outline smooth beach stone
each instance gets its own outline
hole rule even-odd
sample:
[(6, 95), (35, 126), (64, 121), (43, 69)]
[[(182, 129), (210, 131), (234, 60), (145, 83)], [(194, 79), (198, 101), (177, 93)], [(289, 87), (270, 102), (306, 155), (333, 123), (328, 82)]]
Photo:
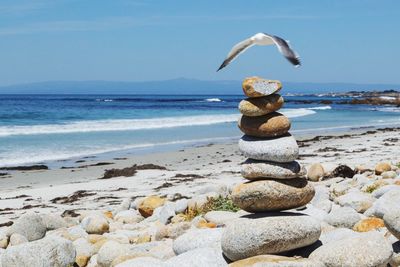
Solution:
[(171, 258), (164, 262), (166, 267), (222, 267), (229, 266), (224, 258), (220, 248), (211, 248), (207, 247), (205, 248), (199, 248), (192, 250), (188, 251), (177, 256)]
[(247, 159), (244, 163), (241, 164), (241, 173), (243, 177), (249, 180), (255, 180), (267, 178), (282, 179), (289, 179), (302, 177), (306, 175), (306, 171), (304, 167), (300, 165), (297, 161), (287, 162), (289, 163), (283, 163), (264, 161), (260, 161), (251, 159)]
[(342, 207), (340, 208), (336, 208), (334, 209), (325, 217), (325, 221), (331, 225), (336, 227), (353, 228), (355, 224), (359, 222), (361, 218), (360, 214), (356, 212), (353, 208), (347, 207)]
[(378, 175), (382, 174), (383, 172), (390, 171), (391, 169), (391, 165), (389, 163), (385, 162), (382, 162), (378, 163), (375, 167), (375, 174)]
[(289, 131), (291, 124), (288, 118), (280, 113), (276, 112), (273, 112), (262, 116), (252, 117), (243, 115), (238, 122), (238, 126), (242, 132), (246, 134), (251, 136), (262, 137), (271, 137), (280, 136), (285, 134)]
[(238, 145), (240, 150), (244, 156), (252, 159), (279, 162), (291, 162), (297, 159), (299, 153), (299, 149), (295, 138), (289, 134), (284, 136), (276, 138), (261, 138), (253, 137), (245, 135), (240, 139)]
[(346, 207), (347, 206), (352, 208), (358, 212), (361, 213), (365, 212), (366, 210), (372, 206), (375, 199), (369, 194), (357, 191), (353, 191), (345, 194), (336, 198), (335, 201), (338, 205)]
[(32, 212), (28, 212), (17, 219), (14, 223), (10, 228), (10, 234), (16, 233), (20, 234), (24, 236), (29, 240), (27, 241), (32, 241), (43, 238), (44, 237), (47, 229), (45, 222), (43, 221), (41, 216), (37, 214)]
[(385, 267), (390, 260), (393, 253), (391, 246), (380, 233), (374, 232), (360, 234), (356, 237), (351, 237), (331, 242), (320, 247), (310, 254), (309, 259), (320, 261), (327, 266), (334, 267), (340, 267), (344, 266), (349, 267), (372, 266), (370, 267), (380, 266)]
[(212, 229), (198, 229), (190, 230), (176, 239), (173, 244), (173, 248), (174, 252), (178, 255), (193, 249), (208, 247), (220, 247), (220, 242), (223, 228), (214, 228)]
[(311, 181), (317, 182), (322, 178), (324, 177), (325, 171), (322, 165), (323, 164), (317, 163), (313, 163), (308, 169), (307, 174), (307, 178)]
[(366, 232), (374, 230), (380, 228), (385, 227), (384, 222), (382, 219), (373, 217), (369, 217), (371, 218), (367, 218), (363, 219), (355, 224), (353, 228), (354, 231), (361, 232)]
[(128, 260), (116, 265), (115, 267), (160, 267), (166, 266), (161, 260), (151, 257), (138, 257), (136, 258), (135, 258)]
[(269, 80), (263, 79), (259, 77), (249, 77), (244, 80), (242, 84), (243, 91), (246, 96), (251, 97), (260, 97), (273, 94), (279, 91), (282, 87), (282, 85), (280, 81), (274, 80)]
[(207, 221), (211, 223), (215, 223), (218, 226), (224, 225), (227, 223), (228, 223), (234, 219), (239, 218), (242, 214), (238, 212), (225, 211), (221, 211), (217, 210), (219, 211), (210, 211), (205, 214), (204, 217)]
[(388, 213), (387, 211), (383, 218), (384, 222), (384, 223), (387, 228), (396, 238), (400, 239), (400, 210), (396, 209), (391, 209)]
[(84, 230), (89, 234), (102, 234), (109, 231), (109, 224), (106, 218), (102, 216), (95, 214), (86, 217), (81, 221), (81, 225)]
[(221, 244), (222, 250), (226, 257), (233, 261), (235, 261), (251, 257), (266, 254), (276, 254), (307, 246), (312, 244), (318, 240), (321, 233), (321, 227), (318, 221), (308, 216), (288, 213), (282, 213), (286, 215), (278, 216), (273, 216), (267, 217), (269, 214), (265, 214), (266, 217), (259, 217), (250, 215), (246, 218), (244, 217), (237, 219), (232, 223), (229, 223), (222, 235)]
[(156, 208), (160, 207), (161, 206), (165, 204), (166, 199), (158, 196), (149, 196), (145, 198), (138, 204), (138, 210), (142, 216), (146, 218), (151, 216)]
[(32, 266), (51, 267), (72, 266), (75, 260), (75, 249), (71, 241), (65, 239), (60, 237), (46, 237), (36, 241), (21, 244), (16, 246), (12, 246), (5, 250), (1, 258), (1, 264), (3, 267), (10, 266)]
[(242, 209), (249, 212), (273, 211), (290, 209), (303, 206), (310, 202), (315, 193), (314, 187), (305, 179), (299, 178), (283, 180), (259, 180), (240, 184), (234, 187), (231, 195), (233, 203)]
[(283, 105), (284, 101), (283, 97), (278, 94), (273, 94), (267, 96), (255, 98), (248, 98), (243, 100), (239, 103), (239, 107), (238, 107), (241, 114), (248, 116), (261, 116), (280, 109)]
[(299, 258), (289, 257), (274, 255), (260, 255), (233, 262), (228, 267), (325, 267), (322, 263), (314, 261), (304, 258)]

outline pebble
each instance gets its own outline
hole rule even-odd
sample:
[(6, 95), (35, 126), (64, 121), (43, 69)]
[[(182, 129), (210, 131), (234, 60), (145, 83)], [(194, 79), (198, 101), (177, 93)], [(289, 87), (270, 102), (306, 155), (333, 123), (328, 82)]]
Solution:
[(249, 182), (237, 185), (233, 190), (232, 195), (232, 200), (237, 206), (246, 211), (251, 212), (270, 211), (290, 209), (303, 206), (310, 202), (315, 193), (313, 186), (309, 183), (308, 183), (306, 179), (296, 178), (297, 179), (279, 180), (262, 180)]
[(127, 246), (111, 240), (104, 243), (101, 247), (99, 251), (98, 250), (97, 263), (101, 266), (110, 266), (114, 259), (121, 255), (125, 254), (129, 252), (129, 250)]
[(291, 124), (288, 118), (280, 113), (276, 112), (272, 112), (262, 116), (252, 117), (243, 115), (238, 122), (238, 126), (243, 133), (247, 135), (258, 137), (272, 137), (281, 136), (285, 134), (290, 130)]
[(134, 210), (125, 210), (118, 212), (114, 217), (114, 221), (123, 223), (124, 224), (132, 224), (137, 223), (143, 220), (144, 218), (138, 211)]
[(248, 116), (260, 116), (279, 110), (283, 105), (284, 101), (283, 97), (278, 94), (273, 94), (268, 96), (253, 98), (248, 98), (243, 100), (239, 103), (239, 107), (238, 107), (241, 114)]
[(294, 137), (290, 135), (285, 136), (277, 138), (262, 139), (245, 135), (239, 140), (239, 149), (244, 155), (244, 156), (252, 159), (279, 162), (290, 162), (294, 161), (298, 157), (299, 151), (297, 143)]
[(344, 195), (340, 196), (335, 199), (335, 202), (342, 206), (350, 207), (357, 211), (357, 212), (362, 213), (372, 206), (375, 199), (370, 194), (364, 193), (357, 191), (353, 191), (355, 192), (350, 192)]
[(308, 216), (304, 216), (296, 214), (290, 215), (290, 213), (280, 213), (281, 216), (261, 217), (261, 214), (256, 215), (252, 218), (239, 218), (234, 223), (228, 224), (222, 235), (221, 246), (225, 256), (234, 261), (254, 256), (266, 254), (273, 254), (280, 253), (307, 246), (312, 244), (317, 241), (321, 233), (321, 227), (318, 221)]
[(386, 212), (383, 218), (384, 222), (384, 223), (387, 228), (396, 238), (400, 239), (400, 210), (398, 209), (393, 209), (388, 212)]
[(367, 218), (363, 219), (355, 224), (353, 228), (354, 231), (361, 232), (366, 232), (371, 231), (376, 229), (381, 228), (385, 226), (383, 220), (379, 218), (371, 217), (372, 218)]
[(251, 77), (247, 78), (243, 81), (242, 86), (243, 91), (246, 96), (251, 98), (256, 97), (263, 97), (261, 96), (271, 95), (278, 92), (282, 87), (282, 85), (280, 81), (274, 80), (268, 80), (257, 77)]
[(102, 234), (109, 231), (109, 224), (106, 218), (102, 216), (95, 214), (91, 214), (93, 215), (89, 215), (82, 220), (81, 223), (82, 228), (89, 234)]
[(385, 266), (390, 260), (393, 252), (391, 246), (380, 233), (370, 232), (359, 235), (361, 236), (347, 238), (331, 242), (320, 247), (310, 254), (310, 259), (319, 261), (330, 267), (339, 267), (344, 266), (348, 267), (371, 266)]
[(391, 171), (391, 165), (389, 163), (385, 162), (380, 162), (382, 163), (378, 163), (375, 167), (375, 173), (376, 175), (380, 175), (384, 172), (389, 171)]
[(182, 198), (184, 199), (180, 199), (175, 202), (175, 212), (176, 214), (185, 212), (188, 206), (188, 199)]
[(146, 218), (151, 216), (152, 215), (154, 210), (159, 207), (163, 205), (167, 199), (156, 196), (147, 196), (149, 197), (145, 197), (137, 206), (139, 211), (142, 216)]
[(315, 261), (303, 258), (296, 258), (274, 255), (260, 255), (233, 262), (228, 267), (325, 267), (322, 263)]
[(351, 229), (355, 224), (361, 220), (361, 217), (359, 213), (358, 213), (353, 209), (349, 207), (340, 207), (342, 208), (338, 208), (332, 209), (332, 211), (325, 217), (325, 221), (331, 225), (337, 227), (343, 227)]
[(220, 247), (221, 237), (223, 229), (222, 228), (206, 229), (198, 229), (190, 230), (177, 238), (173, 244), (173, 248), (174, 252), (178, 255), (193, 249), (208, 247)]
[(175, 216), (175, 203), (171, 202), (168, 202), (162, 206), (158, 215), (158, 218), (161, 223), (165, 225), (169, 223), (172, 217)]
[(79, 238), (73, 242), (74, 248), (75, 246), (76, 256), (76, 261), (75, 259), (76, 264), (80, 267), (86, 266), (89, 261), (91, 256), (93, 256), (95, 251), (93, 246), (88, 240), (83, 238)]
[(397, 177), (397, 173), (394, 171), (386, 171), (381, 174), (381, 175), (383, 179), (393, 179)]
[(75, 260), (75, 249), (71, 241), (58, 237), (51, 236), (53, 237), (46, 237), (36, 241), (21, 244), (17, 246), (12, 246), (5, 250), (1, 258), (2, 267), (15, 266), (38, 266), (43, 267), (68, 266), (72, 266)]
[(324, 177), (325, 171), (323, 165), (319, 163), (314, 163), (308, 168), (307, 173), (307, 177), (310, 181), (314, 181), (314, 182), (318, 181), (322, 178)]
[(43, 238), (46, 232), (47, 228), (40, 215), (37, 214), (32, 212), (28, 212), (17, 219), (14, 223), (10, 228), (10, 234), (16, 233), (20, 234), (24, 236), (29, 240), (27, 241), (32, 241), (37, 240)]
[(243, 177), (249, 180), (253, 180), (269, 178), (280, 179), (288, 179), (297, 178), (305, 176), (306, 172), (305, 168), (300, 165), (297, 161), (294, 161), (286, 163), (271, 162), (265, 161), (260, 161), (248, 159), (243, 163), (241, 165), (241, 173)]

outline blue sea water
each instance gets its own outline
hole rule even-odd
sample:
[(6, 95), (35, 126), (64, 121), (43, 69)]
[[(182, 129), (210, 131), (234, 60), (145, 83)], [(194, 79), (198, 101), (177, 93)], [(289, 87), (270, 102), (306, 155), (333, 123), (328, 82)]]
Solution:
[[(214, 96), (184, 95), (177, 96), (153, 95), (0, 95), (0, 166), (18, 165), (53, 161), (109, 153), (139, 153), (169, 149), (207, 142), (223, 142), (238, 138), (241, 134), (236, 125), (239, 114), (237, 107), (243, 95)], [(395, 107), (380, 107), (361, 105), (345, 105), (336, 103), (347, 99), (342, 97), (327, 97), (311, 95), (307, 96), (285, 96), (286, 103), (281, 111), (292, 119), (292, 134), (323, 133), (327, 131), (372, 126), (392, 127), (400, 124), (400, 109)], [(332, 100), (332, 104), (309, 103), (305, 104), (294, 102), (301, 100)]]

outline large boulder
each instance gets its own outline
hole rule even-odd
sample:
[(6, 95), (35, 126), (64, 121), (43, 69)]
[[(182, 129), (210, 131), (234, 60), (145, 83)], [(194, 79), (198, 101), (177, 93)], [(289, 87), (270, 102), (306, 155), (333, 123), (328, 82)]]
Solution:
[(260, 138), (244, 135), (239, 141), (239, 149), (246, 157), (257, 160), (269, 161), (278, 162), (289, 162), (294, 161), (298, 157), (299, 151), (297, 143), (294, 137), (289, 134), (284, 136), (276, 138)]
[(29, 240), (27, 241), (32, 241), (43, 238), (46, 232), (47, 228), (41, 216), (37, 214), (32, 212), (28, 212), (17, 219), (14, 223), (10, 228), (10, 234), (16, 233), (20, 234), (24, 236)]
[(228, 224), (222, 235), (221, 244), (222, 249), (226, 257), (233, 261), (243, 259), (254, 256), (266, 254), (275, 254), (285, 252), (310, 245), (317, 241), (321, 233), (321, 227), (318, 221), (308, 216), (287, 213), (286, 216), (276, 216), (256, 218), (263, 215), (254, 215), (237, 219), (233, 222)]
[(10, 266), (30, 266), (53, 267), (60, 267), (71, 266), (75, 261), (75, 249), (71, 241), (58, 237), (51, 236), (39, 240), (10, 247), (5, 251), (1, 258), (1, 263), (3, 267)]
[(242, 132), (246, 134), (251, 136), (262, 137), (271, 137), (280, 136), (285, 134), (290, 130), (291, 124), (288, 118), (282, 114), (277, 112), (273, 112), (262, 116), (252, 117), (243, 115), (238, 122), (238, 126)]
[(277, 180), (259, 180), (237, 185), (232, 192), (232, 200), (237, 206), (246, 211), (251, 212), (270, 211), (290, 209), (303, 206), (310, 202), (315, 193), (313, 186), (309, 183), (308, 183), (306, 179), (296, 178), (297, 179)]
[(279, 94), (273, 94), (268, 96), (253, 98), (249, 98), (242, 100), (239, 104), (239, 110), (243, 115), (250, 116), (261, 116), (280, 109), (283, 106), (284, 100)]
[(310, 254), (309, 258), (323, 263), (327, 266), (334, 267), (340, 267), (344, 266), (348, 267), (371, 266), (386, 266), (389, 262), (393, 253), (391, 246), (380, 233), (372, 232), (361, 234), (357, 237), (351, 237), (331, 242), (320, 247)]
[(288, 179), (297, 178), (305, 176), (306, 172), (305, 168), (300, 165), (297, 161), (294, 161), (285, 163), (262, 161), (248, 159), (243, 163), (241, 165), (241, 173), (243, 177), (249, 180), (255, 180), (268, 178), (281, 179)]

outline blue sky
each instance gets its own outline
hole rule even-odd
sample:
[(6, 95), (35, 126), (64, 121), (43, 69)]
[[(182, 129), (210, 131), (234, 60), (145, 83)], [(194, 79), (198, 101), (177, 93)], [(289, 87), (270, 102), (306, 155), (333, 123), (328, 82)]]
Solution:
[[(400, 83), (398, 63), (400, 59), (399, 51), (400, 1), (379, 0), (321, 0), (309, 1), (283, 0), (237, 1), (233, 0), (195, 1), (162, 0), (158, 1), (134, 0), (40, 0), (34, 1), (0, 0), (0, 85), (53, 80), (89, 80), (136, 81), (174, 79), (180, 77), (208, 80), (240, 80), (247, 76), (258, 75), (268, 78), (297, 82)], [(257, 32), (265, 32), (281, 36), (288, 40), (302, 58), (303, 66), (295, 70), (273, 47), (253, 47), (225, 69), (216, 74), (216, 70), (232, 46), (237, 42)]]

